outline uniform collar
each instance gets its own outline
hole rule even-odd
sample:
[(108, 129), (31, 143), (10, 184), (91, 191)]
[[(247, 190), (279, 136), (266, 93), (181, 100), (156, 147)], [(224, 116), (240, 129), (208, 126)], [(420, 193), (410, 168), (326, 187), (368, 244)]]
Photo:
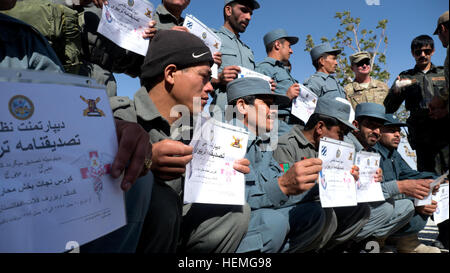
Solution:
[(329, 77), (334, 79), (333, 75), (322, 72), (318, 72), (318, 71), (313, 75), (319, 76), (324, 79), (327, 79)]
[(373, 147), (375, 151), (377, 151), (383, 158), (388, 159), (386, 158), (391, 158), (395, 150), (391, 150), (386, 147), (380, 143), (378, 141), (374, 147)]
[(163, 16), (167, 16), (171, 17), (174, 22), (178, 25), (179, 25), (181, 24), (179, 23), (184, 21), (184, 18), (182, 17), (178, 20), (174, 15), (169, 12), (163, 4), (159, 4), (156, 10), (156, 12), (159, 14)]
[(299, 124), (294, 124), (292, 128), (292, 131), (294, 134), (295, 139), (302, 145), (306, 147), (309, 146), (311, 149), (316, 150), (315, 146), (306, 138), (302, 131), (301, 126), (297, 125)]
[(238, 40), (240, 37), (240, 36), (235, 34), (224, 26), (222, 26), (220, 30), (220, 31), (226, 35), (231, 39), (237, 38)]
[(278, 60), (275, 59), (271, 57), (267, 57), (262, 61), (264, 62), (272, 65), (273, 66), (277, 66), (284, 67), (283, 63)]
[(153, 102), (150, 98), (148, 93), (145, 87), (141, 87), (136, 93), (134, 96), (134, 100), (136, 109), (136, 114), (141, 118), (146, 121), (150, 121), (154, 120), (158, 118), (164, 119)]
[[(431, 72), (436, 72), (437, 68), (432, 62), (431, 65), (431, 66), (428, 72), (426, 73)], [(420, 72), (423, 73), (423, 70), (419, 69), (417, 66), (417, 64), (414, 68), (415, 73), (416, 72)]]
[[(366, 88), (361, 87), (361, 83), (359, 83), (355, 81), (352, 82), (353, 86), (353, 87), (355, 91), (361, 91), (365, 89)], [(377, 87), (375, 83), (373, 78), (372, 77), (369, 83), (368, 88), (373, 88)]]

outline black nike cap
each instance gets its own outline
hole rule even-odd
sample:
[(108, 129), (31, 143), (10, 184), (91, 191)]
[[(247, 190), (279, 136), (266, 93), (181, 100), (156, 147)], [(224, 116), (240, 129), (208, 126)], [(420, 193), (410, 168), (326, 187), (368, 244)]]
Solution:
[(207, 62), (212, 66), (214, 61), (210, 50), (202, 40), (194, 35), (186, 32), (171, 30), (159, 30), (151, 41), (143, 64), (141, 68), (141, 79), (152, 78), (163, 73), (165, 68), (169, 65), (172, 64), (176, 65), (178, 69), (183, 69), (200, 63)]

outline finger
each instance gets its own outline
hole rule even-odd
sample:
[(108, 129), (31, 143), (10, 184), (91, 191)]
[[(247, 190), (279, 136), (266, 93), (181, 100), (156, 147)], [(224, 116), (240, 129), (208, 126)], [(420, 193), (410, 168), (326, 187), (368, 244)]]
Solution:
[(237, 171), (241, 173), (246, 174), (250, 173), (250, 168), (248, 166), (239, 164), (235, 162), (233, 166), (233, 168)]
[[(147, 149), (137, 148), (131, 157), (131, 161), (125, 171), (123, 180), (121, 185), (123, 190), (125, 191), (129, 190), (134, 183), (140, 176), (144, 168), (144, 163), (147, 156)], [(148, 140), (147, 143), (141, 143), (137, 145), (137, 147), (141, 147), (145, 145), (145, 144), (149, 144)]]
[(154, 144), (154, 147), (158, 150), (153, 153), (159, 155), (172, 156), (179, 156), (192, 155), (193, 149), (193, 147), (184, 144), (178, 141), (169, 140), (165, 140)]
[(156, 160), (155, 168), (168, 167), (174, 168), (179, 167), (183, 167), (183, 168), (192, 160), (193, 156), (192, 155), (189, 155), (185, 156), (164, 156)]

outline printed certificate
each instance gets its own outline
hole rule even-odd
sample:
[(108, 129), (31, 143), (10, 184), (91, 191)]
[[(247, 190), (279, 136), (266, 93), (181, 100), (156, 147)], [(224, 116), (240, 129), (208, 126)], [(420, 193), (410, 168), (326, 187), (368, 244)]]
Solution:
[(243, 174), (234, 170), (233, 165), (235, 160), (244, 158), (247, 151), (248, 133), (245, 129), (227, 124), (219, 122), (212, 118), (199, 117), (194, 132), (193, 139), (190, 145), (194, 147), (193, 158), (186, 168), (184, 195), (184, 203), (203, 203), (212, 204), (245, 205), (245, 178)]
[[(75, 242), (82, 245), (126, 225), (123, 191), (120, 188), (120, 180), (113, 179), (110, 175), (112, 164), (118, 149), (114, 120), (105, 90), (76, 85), (24, 82), (0, 82), (0, 94), (2, 106), (0, 112), (0, 252), (64, 252), (68, 242)], [(56, 80), (61, 74), (53, 73), (35, 72), (38, 78), (45, 74)]]

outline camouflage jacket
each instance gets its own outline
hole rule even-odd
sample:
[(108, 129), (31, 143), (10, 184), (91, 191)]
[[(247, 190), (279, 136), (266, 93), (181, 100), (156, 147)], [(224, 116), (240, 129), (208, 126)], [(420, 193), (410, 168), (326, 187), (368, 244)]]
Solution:
[(356, 82), (355, 81), (346, 85), (344, 89), (346, 90), (347, 98), (350, 102), (354, 108), (361, 103), (371, 102), (372, 103), (383, 104), (384, 100), (388, 93), (389, 89), (386, 83), (380, 81), (375, 79), (371, 79), (367, 88), (363, 87), (360, 83)]

